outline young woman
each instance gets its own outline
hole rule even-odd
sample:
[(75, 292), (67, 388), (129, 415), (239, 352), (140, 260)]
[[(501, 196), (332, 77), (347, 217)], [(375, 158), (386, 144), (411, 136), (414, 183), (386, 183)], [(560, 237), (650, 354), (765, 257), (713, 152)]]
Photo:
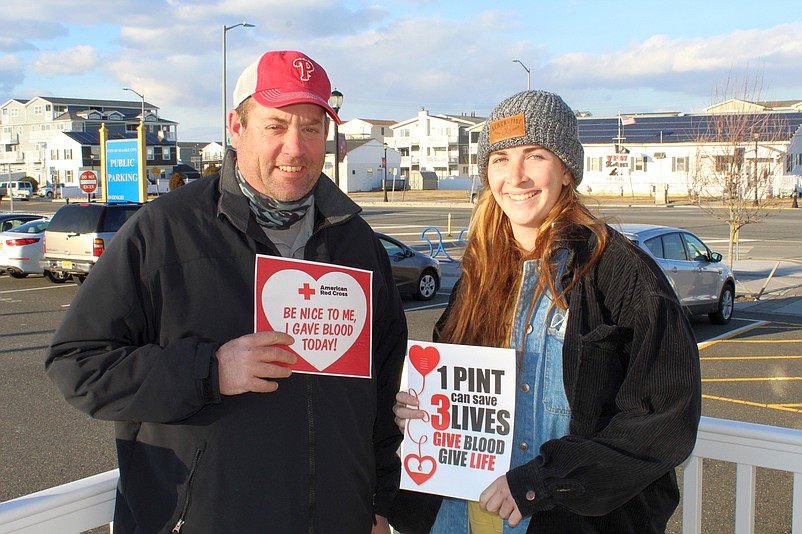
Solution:
[[(401, 533), (482, 533), (504, 532), (563, 533), (662, 533), (680, 498), (674, 470), (693, 450), (701, 408), (698, 352), (692, 330), (662, 271), (647, 255), (593, 215), (582, 203), (576, 188), (582, 180), (583, 156), (574, 113), (558, 95), (540, 91), (524, 91), (503, 101), (492, 111), (478, 142), (478, 166), (486, 189), (476, 210), (460, 278), (433, 335), (437, 342), (515, 348), (518, 362), (512, 468), (485, 490), (477, 503), (402, 490), (396, 499), (390, 521)], [(400, 391), (395, 408), (396, 422), (403, 430), (406, 419), (424, 417), (413, 396)]]

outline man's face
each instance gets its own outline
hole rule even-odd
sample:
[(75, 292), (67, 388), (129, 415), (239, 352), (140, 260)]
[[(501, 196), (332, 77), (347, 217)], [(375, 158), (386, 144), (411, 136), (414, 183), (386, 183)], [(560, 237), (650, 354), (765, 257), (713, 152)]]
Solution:
[(243, 177), (252, 187), (261, 193), (280, 201), (296, 201), (311, 191), (322, 171), (325, 159), (326, 127), (325, 112), (323, 108), (313, 104), (294, 104), (279, 109), (264, 107), (251, 100), (248, 104), (246, 126), (242, 122), (237, 110), (229, 112), (229, 127), (232, 145), (237, 151), (238, 166)]

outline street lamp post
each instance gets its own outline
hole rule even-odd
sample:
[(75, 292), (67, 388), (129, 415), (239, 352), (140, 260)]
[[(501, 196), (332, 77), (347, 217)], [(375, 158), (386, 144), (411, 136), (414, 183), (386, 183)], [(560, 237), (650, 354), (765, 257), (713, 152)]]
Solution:
[(755, 195), (753, 204), (756, 206), (759, 204), (758, 195), (758, 146), (759, 134), (754, 132), (753, 136), (755, 141), (755, 151), (753, 180), (754, 180)]
[(227, 145), (227, 98), (226, 51), (226, 32), (237, 27), (252, 28), (256, 26), (255, 25), (245, 22), (229, 26), (223, 25), (222, 30), (222, 145), (224, 152)]
[(384, 142), (383, 146), (384, 150), (384, 158), (383, 162), (384, 172), (384, 177), (382, 182), (383, 200), (384, 202), (388, 202), (387, 189), (386, 190), (387, 170), (387, 154), (388, 144)]
[[(334, 180), (335, 184), (338, 188), (340, 187), (339, 176), (339, 161), (340, 157), (339, 152), (339, 137), (337, 121), (334, 121), (334, 153), (335, 157), (334, 162)], [(328, 103), (338, 115), (342, 105), (344, 95), (335, 88), (331, 93)]]
[(124, 86), (123, 90), (129, 91), (135, 94), (140, 97), (141, 101), (141, 111), (140, 122), (143, 126), (144, 124), (144, 103), (145, 105), (144, 95), (131, 88), (125, 87)]
[(531, 74), (530, 69), (525, 66), (519, 59), (514, 59), (513, 62), (516, 63), (516, 62), (520, 64), (524, 69), (527, 73), (527, 90), (531, 90)]

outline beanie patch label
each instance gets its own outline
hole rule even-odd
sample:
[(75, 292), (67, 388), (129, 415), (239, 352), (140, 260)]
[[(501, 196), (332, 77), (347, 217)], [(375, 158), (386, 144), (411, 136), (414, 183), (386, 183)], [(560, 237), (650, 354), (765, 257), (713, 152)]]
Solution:
[(525, 122), (525, 114), (520, 114), (492, 121), (489, 125), (489, 141), (491, 145), (511, 138), (522, 137), (526, 135)]

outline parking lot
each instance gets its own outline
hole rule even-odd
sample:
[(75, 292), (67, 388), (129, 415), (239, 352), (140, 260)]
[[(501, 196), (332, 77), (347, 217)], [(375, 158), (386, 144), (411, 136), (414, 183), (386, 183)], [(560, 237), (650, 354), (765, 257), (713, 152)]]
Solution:
[[(43, 374), (44, 355), (50, 338), (78, 288), (70, 283), (55, 286), (39, 275), (17, 280), (0, 275), (0, 401), (3, 405), (0, 420), (0, 501), (117, 467), (111, 423), (95, 421), (68, 406)], [(778, 277), (764, 304), (736, 303), (735, 317), (728, 326), (711, 325), (705, 316), (691, 321), (700, 346), (703, 381), (703, 415), (802, 430), (802, 316), (788, 312), (797, 301), (792, 288), (796, 283), (792, 273)], [(389, 207), (366, 207), (366, 217), (376, 229), (394, 236), (424, 252), (429, 245), (419, 237), (426, 228), (436, 227), (447, 240), (444, 252), (458, 259), (461, 250), (454, 243), (460, 229), (466, 225), (470, 210), (422, 208), (402, 211)], [(731, 532), (734, 509), (734, 466), (711, 462), (705, 471), (704, 532)], [(757, 532), (790, 532), (791, 477), (785, 473), (758, 472)], [(411, 338), (429, 340), (432, 326), (444, 306), (451, 287), (459, 274), (459, 266), (442, 254), (443, 286), (434, 300), (423, 303), (405, 298)], [(771, 231), (762, 236), (762, 246), (779, 249), (787, 239), (784, 225), (776, 225), (772, 231), (782, 236), (773, 241)], [(709, 244), (721, 236), (703, 221), (695, 223), (693, 230)], [(678, 532), (678, 516), (671, 523), (669, 532)], [(757, 275), (751, 282), (758, 289), (763, 283)], [(447, 231), (447, 220), (453, 223), (450, 238)], [(638, 211), (637, 218), (648, 218), (647, 213)]]

